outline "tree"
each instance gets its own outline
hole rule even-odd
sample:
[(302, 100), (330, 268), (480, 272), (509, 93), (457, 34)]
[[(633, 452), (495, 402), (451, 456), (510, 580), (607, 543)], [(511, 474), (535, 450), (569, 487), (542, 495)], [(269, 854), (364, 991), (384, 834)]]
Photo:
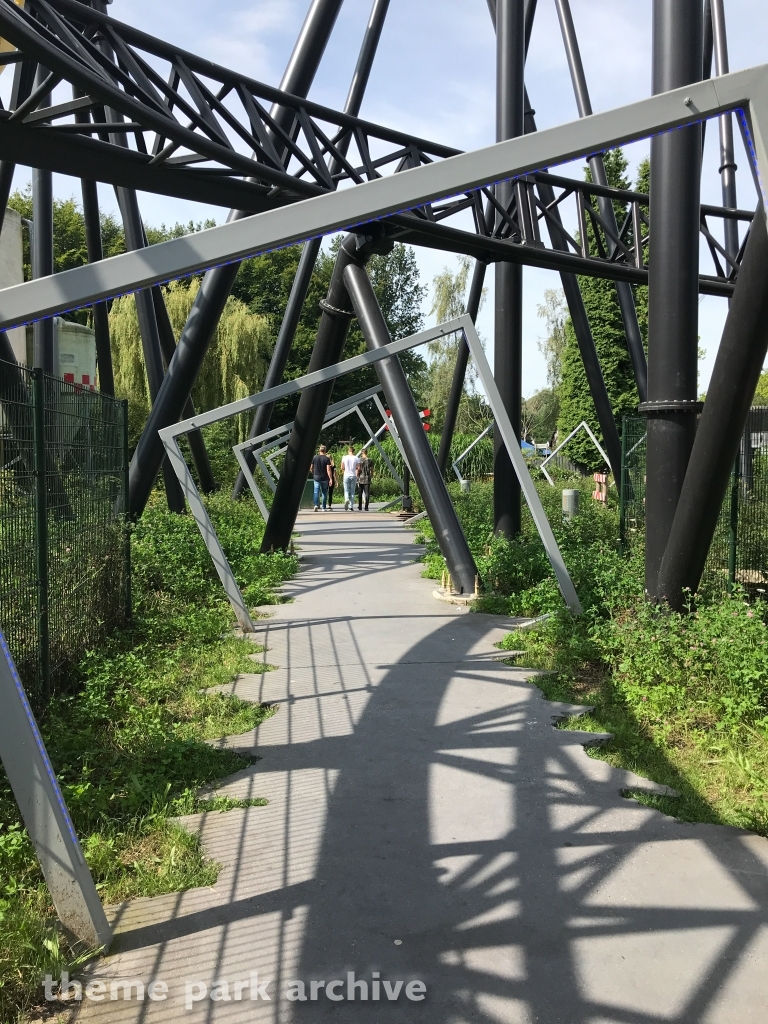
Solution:
[[(442, 431), (459, 348), (465, 342), (459, 336), (453, 335), (429, 343), (430, 360), (427, 375), (425, 401), (432, 412), (431, 422), (438, 433)], [(468, 257), (459, 257), (459, 264), (456, 273), (447, 267), (433, 278), (434, 295), (430, 311), (438, 323), (459, 317), (466, 312), (466, 292), (473, 261)], [(461, 433), (476, 433), (484, 429), (492, 419), (490, 408), (474, 386), (475, 376), (473, 365), (469, 362), (456, 422), (456, 432)]]
[[(620, 425), (622, 416), (634, 413), (639, 401), (614, 282), (595, 278), (581, 277), (579, 283), (612, 409)], [(565, 345), (562, 358), (562, 381), (559, 387), (560, 410), (558, 420), (558, 435), (564, 438), (584, 419), (599, 438), (600, 432), (571, 317), (565, 322)], [(589, 469), (598, 469), (603, 461), (586, 434), (581, 433), (569, 445), (569, 456)], [(630, 183), (626, 177), (627, 161), (621, 149), (615, 149), (604, 155), (609, 186), (627, 189)], [(590, 227), (589, 232), (590, 251), (597, 253), (596, 242)], [(623, 221), (624, 211), (617, 207), (618, 222)], [(587, 168), (587, 181), (591, 177)]]
[[(230, 296), (194, 387), (192, 397), (197, 410), (204, 411), (247, 396), (259, 390), (262, 385), (272, 341), (267, 318), (250, 311), (240, 300)], [(114, 300), (110, 314), (110, 320), (116, 395), (129, 401), (130, 434), (134, 439), (138, 436), (149, 413), (150, 400), (135, 302), (130, 295)], [(164, 289), (167, 308), (176, 336), (180, 336), (201, 283), (194, 277), (191, 281), (173, 282)], [(244, 440), (247, 435), (248, 417), (241, 417), (235, 432), (236, 440)]]
[(567, 311), (564, 295), (560, 289), (550, 289), (544, 292), (544, 303), (537, 305), (538, 316), (546, 322), (547, 336), (537, 344), (546, 361), (548, 387), (539, 390), (523, 402), (523, 438), (536, 443), (552, 443), (555, 437), (560, 409), (559, 391), (562, 381), (562, 365), (566, 342), (565, 328)]
[(753, 405), (760, 406), (768, 406), (768, 372), (764, 371), (761, 375), (759, 379), (755, 395), (753, 401)]

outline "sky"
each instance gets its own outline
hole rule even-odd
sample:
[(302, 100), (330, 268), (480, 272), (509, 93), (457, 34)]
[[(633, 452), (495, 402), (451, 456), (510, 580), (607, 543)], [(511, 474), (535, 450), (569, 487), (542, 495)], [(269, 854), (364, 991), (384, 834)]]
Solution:
[[(363, 118), (466, 151), (493, 143), (495, 135), (495, 41), (486, 0), (392, 0), (361, 114)], [(114, 0), (109, 15), (271, 85), (278, 84), (309, 5), (309, 0)], [(595, 113), (649, 96), (651, 86), (651, 0), (570, 0)], [(578, 117), (553, 0), (539, 0), (526, 67), (526, 83), (539, 128), (547, 128)], [(372, 0), (345, 0), (309, 97), (337, 109), (343, 107)], [(764, 0), (725, 0), (731, 71), (768, 62), (768, 3)], [(546, 289), (561, 287), (557, 273), (526, 267), (524, 274), (524, 395), (546, 386), (546, 368), (537, 344), (545, 331), (537, 310)], [(198, 221), (210, 216), (223, 223), (227, 210), (143, 193), (139, 205), (148, 224)], [(700, 389), (707, 386), (727, 310), (725, 299), (706, 297), (700, 301), (700, 343), (706, 354), (700, 363)], [(708, 130), (702, 181), (702, 202), (721, 203), (717, 130)], [(416, 248), (422, 282), (428, 285), (444, 267), (457, 268), (457, 260), (445, 253)], [(737, 132), (738, 195), (741, 208), (753, 209), (757, 198)], [(488, 292), (477, 324), (493, 355), (493, 272), (487, 274)], [(79, 182), (56, 175), (55, 194), (66, 197), (79, 194)], [(644, 141), (626, 148), (632, 172), (650, 148)], [(108, 187), (100, 186), (102, 209), (116, 211), (115, 197)], [(0, 83), (2, 98), (11, 81), (8, 73)], [(561, 171), (582, 176), (580, 163)], [(428, 295), (424, 307), (428, 322), (431, 299)], [(16, 183), (24, 184), (21, 170)]]

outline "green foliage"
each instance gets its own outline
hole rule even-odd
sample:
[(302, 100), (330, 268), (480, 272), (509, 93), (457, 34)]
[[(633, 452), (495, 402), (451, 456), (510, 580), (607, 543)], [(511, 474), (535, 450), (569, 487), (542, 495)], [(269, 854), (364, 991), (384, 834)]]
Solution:
[[(271, 706), (253, 704), (216, 690), (240, 672), (253, 671), (253, 644), (233, 636), (231, 613), (193, 518), (170, 514), (160, 501), (154, 499), (132, 533), (135, 620), (132, 627), (84, 657), (75, 685), (52, 702), (40, 726), (96, 883), (105, 902), (176, 891), (215, 882), (219, 867), (206, 860), (197, 838), (177, 825), (173, 818), (203, 810), (225, 811), (231, 807), (263, 804), (265, 800), (200, 799), (198, 790), (247, 766), (248, 758), (209, 743), (225, 735), (249, 732), (275, 711)], [(53, 923), (53, 910), (33, 852), (4, 776), (0, 789), (0, 1019), (7, 1020), (39, 995), (40, 976), (47, 971), (55, 975), (76, 959)], [(279, 584), (296, 570), (296, 559), (283, 554), (266, 557), (258, 553), (264, 526), (254, 505), (217, 494), (208, 500), (208, 510), (244, 593), (255, 605), (273, 601)]]
[(759, 379), (755, 395), (753, 401), (753, 405), (760, 406), (764, 406), (768, 405), (768, 372), (763, 372)]
[[(768, 834), (768, 605), (746, 602), (742, 593), (702, 595), (687, 615), (649, 605), (643, 598), (643, 544), (636, 544), (624, 555), (617, 546), (618, 516), (612, 501), (606, 509), (583, 493), (579, 514), (567, 524), (560, 519), (560, 490), (539, 487), (542, 501), (585, 610), (576, 620), (565, 608), (530, 519), (525, 515), (522, 536), (512, 542), (492, 537), (492, 488), (474, 485), (470, 494), (454, 494), (454, 502), (482, 576), (487, 595), (475, 606), (478, 611), (532, 615), (550, 613), (536, 628), (508, 633), (501, 647), (516, 654), (517, 664), (550, 671), (535, 681), (549, 699), (595, 706), (594, 714), (568, 721), (562, 727), (613, 733), (614, 741), (589, 753), (678, 790), (680, 798), (643, 797), (643, 802), (686, 820), (730, 823)], [(427, 525), (427, 575), (439, 577), (445, 565), (437, 552), (433, 531)]]
[[(437, 431), (442, 431), (457, 358), (464, 340), (454, 335), (431, 342), (428, 347), (430, 356), (424, 402), (432, 411), (431, 423)], [(434, 295), (430, 312), (439, 323), (461, 316), (466, 311), (465, 294), (467, 289), (472, 261), (469, 257), (459, 257), (458, 270), (454, 273), (446, 266), (433, 280)], [(456, 430), (462, 433), (479, 433), (490, 423), (492, 416), (484, 397), (476, 390), (474, 364), (470, 359), (465, 376), (465, 382), (457, 413)], [(484, 290), (480, 305), (481, 309), (485, 294)]]
[[(617, 420), (635, 410), (639, 402), (614, 282), (593, 278), (580, 278), (579, 283), (612, 409)], [(600, 439), (601, 435), (571, 317), (565, 322), (565, 346), (562, 356), (562, 382), (558, 389), (560, 404), (558, 435), (563, 439), (584, 419)], [(569, 443), (567, 454), (576, 462), (590, 469), (600, 469), (604, 463), (586, 433), (582, 432)], [(617, 149), (605, 154), (608, 182), (612, 187), (629, 188), (629, 183), (625, 176), (627, 162), (621, 150)], [(596, 242), (590, 227), (590, 251), (597, 253)], [(624, 211), (616, 210), (619, 221), (623, 220)]]
[[(229, 296), (194, 387), (192, 397), (197, 410), (204, 411), (247, 396), (260, 389), (272, 343), (267, 319), (250, 311), (240, 300)], [(133, 296), (125, 296), (114, 300), (110, 313), (110, 323), (116, 396), (129, 400), (129, 433), (134, 444), (149, 414), (150, 396), (144, 361), (135, 300)], [(199, 278), (174, 282), (164, 289), (166, 305), (176, 338), (180, 336), (200, 286)], [(237, 442), (246, 439), (249, 423), (247, 417), (240, 417), (236, 423)]]
[(661, 726), (672, 716), (694, 716), (700, 724), (717, 730), (733, 729), (745, 724), (768, 727), (768, 631), (765, 620), (767, 608), (760, 604), (748, 606), (740, 596), (727, 596), (709, 603), (702, 603), (692, 614), (680, 615), (639, 601), (611, 618), (595, 635), (600, 654), (613, 671), (614, 683), (637, 716)]

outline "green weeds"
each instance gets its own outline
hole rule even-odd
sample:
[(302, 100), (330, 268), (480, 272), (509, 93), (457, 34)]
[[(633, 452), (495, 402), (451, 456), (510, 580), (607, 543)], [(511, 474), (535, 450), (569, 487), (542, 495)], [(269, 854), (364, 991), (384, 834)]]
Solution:
[[(174, 820), (183, 815), (263, 804), (264, 800), (199, 799), (198, 791), (251, 764), (247, 756), (211, 745), (210, 740), (250, 731), (274, 713), (274, 707), (249, 703), (211, 689), (231, 681), (237, 673), (254, 671), (255, 644), (234, 637), (232, 616), (192, 517), (171, 515), (159, 501), (151, 505), (134, 529), (132, 541), (135, 622), (97, 650), (86, 652), (71, 684), (50, 703), (39, 723), (90, 867), (104, 903), (214, 884), (220, 868), (205, 858), (198, 839)], [(40, 978), (74, 966), (78, 956), (60, 935), (29, 839), (21, 826), (15, 803), (3, 776), (0, 795), (0, 1020), (11, 1020), (38, 998)], [(274, 602), (277, 587), (297, 569), (294, 557), (259, 555), (263, 525), (251, 502), (232, 503), (227, 495), (208, 498), (209, 512), (244, 593), (252, 605)]]
[[(624, 554), (618, 544), (618, 512), (612, 490), (606, 508), (582, 493), (580, 513), (570, 522), (562, 522), (559, 489), (541, 486), (539, 493), (586, 612), (576, 620), (567, 612), (529, 515), (524, 513), (522, 535), (512, 542), (492, 536), (492, 491), (489, 485), (475, 484), (469, 494), (454, 492), (453, 499), (477, 561), (485, 592), (475, 610), (501, 614), (534, 615), (553, 613), (535, 629), (509, 633), (501, 648), (523, 652), (514, 663), (549, 671), (535, 683), (551, 699), (595, 706), (593, 714), (563, 723), (561, 727), (613, 733), (611, 744), (590, 749), (588, 754), (667, 785), (681, 793), (677, 799), (636, 794), (638, 800), (684, 820), (728, 823), (768, 835), (768, 608), (762, 602), (748, 603), (743, 594), (704, 593), (687, 615), (656, 608), (643, 600), (643, 551), (640, 543)], [(428, 542), (425, 575), (439, 577), (444, 567), (430, 527), (419, 524)]]

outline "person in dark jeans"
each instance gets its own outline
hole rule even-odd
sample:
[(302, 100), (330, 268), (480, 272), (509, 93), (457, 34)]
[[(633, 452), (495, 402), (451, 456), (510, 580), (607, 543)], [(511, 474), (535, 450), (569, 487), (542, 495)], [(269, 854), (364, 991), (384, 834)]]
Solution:
[(326, 453), (326, 447), (321, 445), (317, 454), (313, 457), (310, 468), (313, 476), (314, 490), (314, 511), (318, 511), (320, 506), (320, 498), (322, 494), (322, 510), (327, 510), (328, 491), (331, 478), (331, 462)]
[(364, 509), (367, 513), (369, 509), (370, 491), (373, 472), (373, 466), (367, 451), (362, 451), (357, 471), (358, 497), (358, 510), (363, 511), (363, 499), (365, 500)]

